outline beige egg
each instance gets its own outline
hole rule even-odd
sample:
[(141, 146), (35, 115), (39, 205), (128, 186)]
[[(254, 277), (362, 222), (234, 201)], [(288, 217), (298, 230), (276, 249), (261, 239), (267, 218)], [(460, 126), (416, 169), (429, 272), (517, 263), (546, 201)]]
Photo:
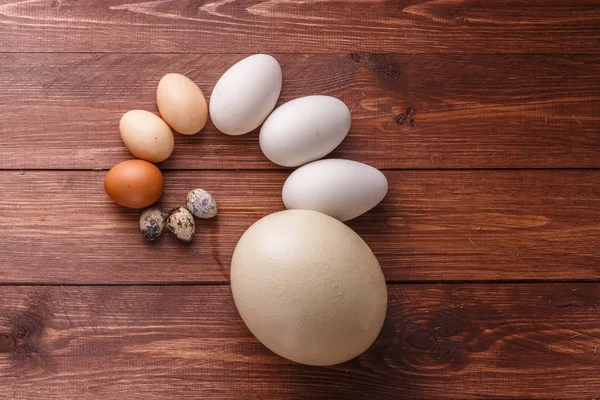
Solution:
[(124, 114), (120, 121), (119, 128), (124, 144), (135, 157), (152, 162), (161, 162), (168, 158), (171, 154), (174, 148), (174, 139), (172, 131), (166, 123), (158, 116), (150, 112), (142, 110), (133, 110)]
[(170, 127), (181, 134), (190, 135), (199, 132), (206, 124), (208, 117), (208, 108), (206, 100), (202, 91), (193, 81), (183, 75), (175, 73), (169, 73), (162, 78), (159, 83), (157, 89), (157, 103), (160, 114)]
[(288, 210), (269, 215), (256, 222), (241, 237), (235, 249), (231, 263), (231, 289), (237, 309), (250, 331), (268, 348), (281, 356), (300, 363), (315, 365), (329, 365), (341, 363), (358, 356), (372, 344), (380, 332), (386, 315), (387, 297), (386, 283), (379, 263), (369, 247), (355, 232), (340, 221), (319, 212), (304, 210)]

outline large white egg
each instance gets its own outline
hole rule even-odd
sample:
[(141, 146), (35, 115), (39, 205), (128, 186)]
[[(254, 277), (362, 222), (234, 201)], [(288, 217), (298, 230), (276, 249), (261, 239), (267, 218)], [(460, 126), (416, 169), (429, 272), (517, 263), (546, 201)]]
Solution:
[(210, 98), (209, 109), (211, 119), (218, 130), (229, 135), (241, 135), (256, 129), (267, 117), (276, 105), (282, 86), (282, 70), (276, 59), (271, 56), (263, 54), (258, 54), (246, 58), (235, 64), (221, 76), (214, 88)]
[(269, 215), (256, 222), (243, 234), (234, 251), (231, 267), (231, 287), (236, 306), (247, 327), (266, 347), (281, 356), (296, 362), (312, 365), (333, 365), (352, 359), (366, 350), (376, 339), (384, 322), (387, 304), (387, 292), (385, 280), (378, 261), (366, 243), (352, 230), (342, 223), (324, 214), (306, 210), (288, 210)]
[(388, 183), (384, 174), (371, 166), (355, 161), (340, 159), (325, 159), (306, 164), (293, 172), (284, 183), (282, 194), (283, 201), (287, 209), (304, 209), (318, 211), (331, 216), (341, 221), (346, 221), (354, 218), (366, 212), (377, 205), (386, 195), (388, 188)]
[(316, 95), (298, 98), (284, 104), (275, 110), (267, 119), (261, 128), (259, 140), (261, 149), (267, 158), (277, 164), (288, 167), (298, 166), (321, 158), (333, 151), (345, 138), (350, 128), (351, 122), (351, 114), (347, 106), (339, 99), (329, 96)]

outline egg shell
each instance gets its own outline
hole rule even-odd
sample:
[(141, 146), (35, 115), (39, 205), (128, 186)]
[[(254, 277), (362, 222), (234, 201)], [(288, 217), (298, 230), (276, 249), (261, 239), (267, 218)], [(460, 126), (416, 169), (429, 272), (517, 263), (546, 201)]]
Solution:
[(259, 140), (261, 149), (267, 158), (278, 165), (289, 167), (298, 166), (321, 158), (333, 151), (344, 139), (349, 131), (351, 123), (351, 113), (347, 106), (339, 99), (329, 96), (316, 95), (303, 97), (292, 100), (277, 108), (267, 119), (261, 128)]
[(209, 107), (211, 120), (219, 131), (229, 135), (241, 135), (249, 132), (259, 127), (276, 105), (282, 86), (282, 70), (276, 59), (271, 56), (263, 54), (256, 54), (248, 57), (238, 62), (223, 74), (216, 84), (211, 94)]
[(120, 121), (119, 128), (124, 144), (135, 157), (152, 162), (161, 162), (168, 158), (171, 154), (174, 148), (174, 138), (170, 127), (158, 116), (150, 112), (143, 110), (131, 110), (124, 114)]
[(148, 207), (157, 201), (161, 196), (163, 190), (164, 182), (163, 176), (160, 170), (153, 164), (143, 160), (130, 160), (119, 163), (115, 166), (105, 175), (104, 182), (104, 187), (109, 197), (117, 203), (125, 207), (137, 209)]
[(180, 240), (184, 242), (189, 242), (193, 239), (195, 232), (195, 222), (192, 214), (184, 207), (177, 207), (170, 212), (167, 219), (167, 227), (171, 233), (172, 233)]
[(188, 135), (194, 134), (200, 131), (206, 125), (208, 117), (208, 106), (204, 95), (200, 88), (190, 79), (182, 74), (174, 73), (169, 73), (160, 80), (157, 89), (157, 103), (160, 115), (168, 125), (176, 131), (183, 134)]
[(196, 217), (205, 219), (212, 218), (217, 215), (218, 211), (216, 202), (211, 194), (205, 190), (201, 189), (194, 189), (187, 194), (186, 199), (186, 206), (189, 211)]
[(153, 206), (144, 210), (141, 214), (139, 223), (140, 229), (145, 238), (150, 241), (156, 240), (160, 236), (164, 230), (166, 226), (166, 216), (161, 208), (157, 206)]
[(386, 283), (378, 261), (366, 243), (346, 225), (321, 213), (305, 210), (289, 210), (268, 215), (254, 224), (242, 235), (233, 254), (230, 273), (231, 288), (236, 307), (249, 330), (270, 350), (295, 362), (312, 365), (331, 365), (341, 363), (358, 356), (372, 344), (380, 332), (386, 315), (387, 301)]
[(354, 218), (366, 212), (377, 205), (386, 195), (388, 188), (388, 183), (385, 175), (378, 170), (368, 165), (355, 161), (340, 159), (325, 159), (306, 164), (293, 172), (285, 181), (282, 192), (283, 201), (287, 209), (304, 209), (318, 211), (331, 216), (341, 221), (346, 221)]

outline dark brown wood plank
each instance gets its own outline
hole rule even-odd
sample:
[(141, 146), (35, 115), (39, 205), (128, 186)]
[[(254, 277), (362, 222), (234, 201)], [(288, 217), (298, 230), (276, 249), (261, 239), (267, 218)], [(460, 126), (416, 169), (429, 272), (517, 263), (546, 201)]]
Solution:
[[(349, 224), (360, 234), (375, 252), (389, 281), (499, 280), (575, 280), (600, 279), (600, 171), (539, 170), (497, 171), (384, 171), (390, 183), (390, 191), (382, 204)], [(186, 192), (198, 186), (212, 191), (221, 211), (216, 221), (198, 221), (197, 236), (191, 245), (184, 245), (168, 234), (157, 243), (147, 243), (138, 230), (139, 212), (119, 207), (108, 199), (102, 187), (104, 172), (78, 171), (3, 171), (0, 177), (0, 282), (76, 283), (155, 282), (227, 282), (231, 256), (238, 238), (254, 222), (265, 215), (282, 209), (281, 188), (288, 173), (281, 171), (172, 171), (165, 174), (165, 192), (162, 202), (167, 210), (183, 204)]]
[(241, 398), (264, 399), (566, 399), (592, 399), (600, 392), (600, 360), (597, 351), (600, 346), (600, 283), (583, 284), (451, 285), (389, 285), (389, 306), (387, 319), (380, 337), (366, 353), (345, 364), (325, 368), (307, 367), (289, 362), (271, 353), (252, 337), (237, 314), (228, 286), (106, 287), (3, 287), (0, 308), (0, 387), (6, 398), (79, 400), (104, 398), (143, 399), (226, 399)]
[[(284, 86), (280, 103), (308, 94), (327, 94), (339, 97), (352, 108), (353, 125), (349, 135), (332, 156), (364, 161), (380, 168), (547, 168), (600, 167), (600, 56), (492, 56), (417, 55), (278, 55), (284, 71)], [(123, 113), (134, 107), (156, 111), (155, 92), (158, 80), (168, 72), (188, 73), (208, 95), (222, 72), (245, 55), (194, 55), (2, 54), (0, 60), (0, 118), (3, 122), (0, 137), (0, 169), (49, 168), (108, 168), (129, 156), (118, 134), (118, 121)], [(221, 134), (210, 123), (204, 131), (193, 137), (177, 136), (175, 154), (161, 166), (165, 169), (248, 168), (276, 168), (260, 152), (256, 132), (242, 137), (231, 137)]]
[(517, 0), (497, 1), (454, 0), (320, 1), (316, 2), (273, 0), (252, 1), (234, 0), (197, 2), (176, 0), (156, 1), (130, 1), (107, 0), (100, 2), (35, 0), (31, 1), (3, 0), (0, 4), (0, 51), (7, 52), (115, 52), (195, 52), (199, 53), (264, 52), (361, 52), (442, 53), (598, 53), (600, 37), (600, 17), (598, 0), (540, 0), (525, 2)]

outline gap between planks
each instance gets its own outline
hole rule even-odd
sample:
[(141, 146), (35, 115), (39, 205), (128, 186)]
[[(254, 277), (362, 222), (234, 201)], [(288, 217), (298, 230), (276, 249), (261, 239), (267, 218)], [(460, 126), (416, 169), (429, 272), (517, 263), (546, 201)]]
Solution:
[[(434, 281), (428, 280), (387, 280), (386, 285), (437, 285), (441, 284), (452, 285), (509, 285), (556, 284), (562, 283), (569, 284), (589, 284), (600, 283), (600, 279), (560, 279), (556, 280), (548, 279), (521, 279), (517, 280), (507, 279), (500, 279), (496, 280), (438, 280)], [(167, 287), (180, 286), (184, 287), (201, 286), (230, 286), (230, 282), (218, 282), (213, 282), (121, 282), (77, 283), (12, 282), (6, 283), (0, 281), (0, 287), (18, 286), (25, 287)]]
[[(399, 172), (424, 171), (433, 172), (438, 171), (442, 172), (455, 171), (600, 171), (600, 168), (594, 167), (537, 167), (525, 168), (523, 167), (509, 168), (498, 167), (494, 168), (468, 168), (379, 168), (380, 171), (401, 171)], [(302, 166), (291, 168), (200, 168), (196, 169), (192, 168), (162, 168), (161, 172), (175, 172), (198, 171), (217, 172), (226, 171), (287, 172), (293, 172)], [(0, 168), (0, 173), (5, 172), (94, 172), (107, 172), (110, 168), (16, 168)], [(156, 165), (160, 168), (162, 166)]]
[[(499, 56), (505, 55), (524, 56), (541, 56), (563, 58), (564, 54), (537, 52), (519, 53), (493, 52), (479, 52), (475, 53), (469, 52), (435, 52), (419, 53), (392, 51), (393, 52), (364, 51), (348, 52), (350, 51), (322, 52), (299, 51), (289, 52), (261, 52), (257, 51), (253, 52), (168, 52), (154, 51), (150, 52), (94, 51), (0, 51), (0, 55), (14, 55), (29, 54), (33, 55), (40, 54), (56, 54), (67, 55), (72, 54), (83, 55), (87, 54), (92, 55), (104, 55), (108, 54), (115, 55), (166, 55), (225, 56), (235, 55), (238, 56), (258, 54), (267, 54), (275, 56), (280, 55), (302, 55), (319, 56), (324, 55), (361, 54), (395, 55), (406, 56), (439, 56), (466, 55)], [(600, 56), (600, 52), (596, 53), (569, 53), (568, 56), (579, 57), (587, 57)]]

